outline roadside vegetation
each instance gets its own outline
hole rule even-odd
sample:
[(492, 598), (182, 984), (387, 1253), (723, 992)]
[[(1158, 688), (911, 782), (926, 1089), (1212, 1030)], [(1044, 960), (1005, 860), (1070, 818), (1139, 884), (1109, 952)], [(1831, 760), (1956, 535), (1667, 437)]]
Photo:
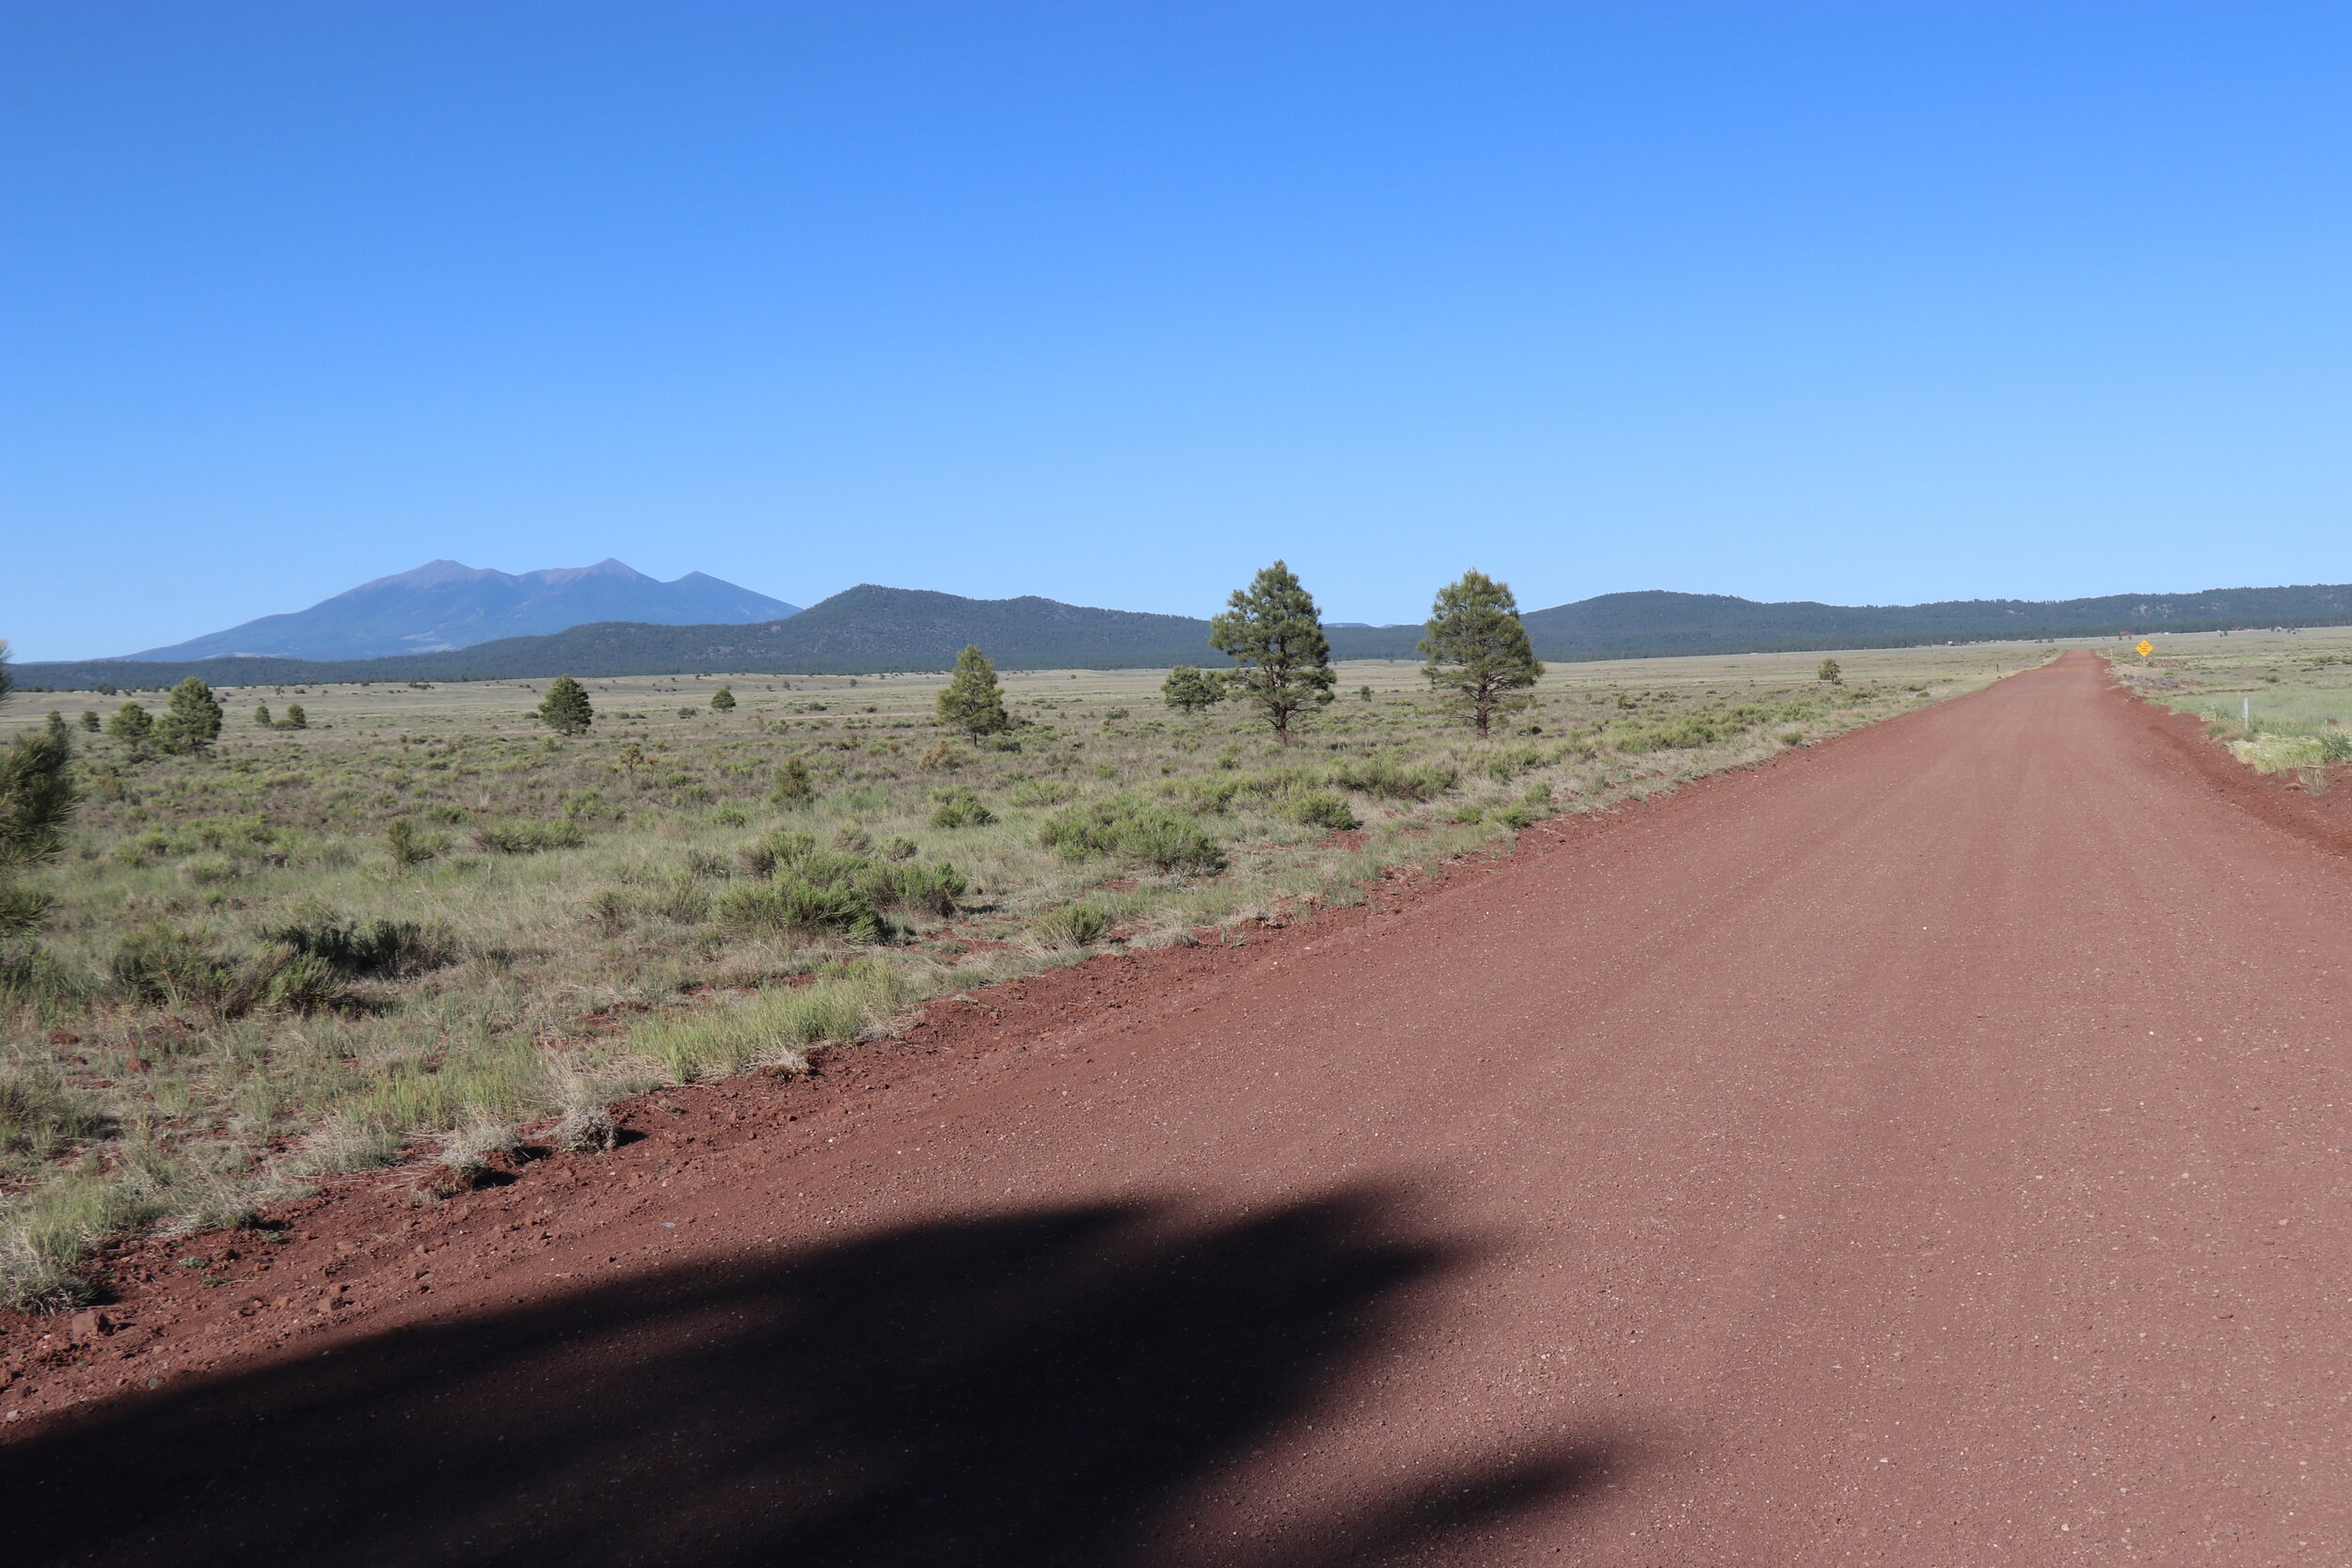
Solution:
[(1080, 959), (1108, 946), (1245, 941), (1253, 925), (1359, 902), (1386, 872), (1492, 850), (1548, 816), (1597, 810), (1838, 734), (2038, 660), (2039, 650), (1936, 649), (1853, 655), (1832, 685), (1802, 655), (1540, 667), (1510, 634), (1506, 586), (1465, 578), (1428, 674), (1406, 661), (1332, 666), (1312, 632), (1312, 599), (1279, 566), (1236, 598), (1228, 627), (1238, 671), (998, 673), (976, 648), (954, 673), (855, 678), (752, 675), (485, 683), (115, 693), (19, 693), (8, 713), (11, 799), (27, 843), (0, 871), (0, 1294), (18, 1307), (85, 1300), (84, 1262), (94, 1242), (135, 1227), (207, 1228), (329, 1174), (414, 1164), (421, 1202), (463, 1187), (531, 1139), (543, 1147), (606, 1148), (612, 1101), (662, 1085), (764, 1067), (797, 1071), (816, 1046), (882, 1037), (927, 998)]
[(2127, 651), (2109, 650), (2122, 680), (2142, 693), (2205, 721), (2208, 736), (2227, 746), (2240, 761), (2265, 774), (2285, 773), (2312, 793), (2325, 793), (2335, 769), (2352, 762), (2352, 633), (2331, 630), (2169, 639), (2161, 651), (2146, 662)]

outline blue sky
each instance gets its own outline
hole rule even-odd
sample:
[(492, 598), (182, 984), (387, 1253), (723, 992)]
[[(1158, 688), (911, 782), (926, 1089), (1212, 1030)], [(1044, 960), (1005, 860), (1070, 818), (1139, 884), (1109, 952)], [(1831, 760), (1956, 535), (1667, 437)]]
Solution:
[(793, 4), (69, 2), (0, 5), (0, 628), (24, 658), (122, 653), (288, 609), (437, 556), (514, 571), (616, 556), (665, 578), (696, 568), (804, 605), (860, 580), (1200, 614), (1279, 553), (1339, 619), (1417, 620), (1436, 585), (1471, 563), (1512, 581), (1529, 607), (1648, 586), (1858, 603), (2352, 580), (2351, 10), (2339, 4)]

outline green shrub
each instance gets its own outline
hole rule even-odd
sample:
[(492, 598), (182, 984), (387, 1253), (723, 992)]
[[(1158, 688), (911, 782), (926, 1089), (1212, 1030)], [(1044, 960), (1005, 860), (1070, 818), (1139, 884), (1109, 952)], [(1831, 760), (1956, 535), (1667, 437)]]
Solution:
[(888, 929), (880, 912), (863, 893), (844, 883), (817, 883), (787, 872), (772, 881), (730, 889), (718, 899), (714, 910), (719, 919), (731, 926), (812, 935), (832, 933), (857, 943), (883, 941)]
[(528, 854), (556, 849), (580, 847), (585, 841), (585, 835), (576, 820), (562, 817), (551, 821), (508, 822), (485, 821), (476, 825), (472, 835), (475, 846), (484, 851), (504, 854)]
[(387, 825), (385, 836), (388, 851), (396, 868), (405, 870), (431, 861), (447, 847), (446, 835), (420, 833), (413, 821), (406, 817), (396, 817)]
[(1341, 787), (1384, 799), (1426, 802), (1453, 788), (1459, 782), (1459, 768), (1449, 764), (1431, 763), (1405, 766), (1385, 755), (1366, 759), (1335, 761), (1326, 771), (1327, 782)]
[(803, 807), (815, 799), (815, 788), (811, 771), (803, 758), (794, 757), (787, 760), (779, 768), (775, 784), (769, 796), (771, 803), (788, 809)]
[(950, 863), (940, 863), (928, 866), (868, 862), (850, 877), (854, 886), (878, 907), (902, 909), (943, 917), (952, 914), (968, 884)]
[(1071, 862), (1105, 856), (1143, 864), (1164, 872), (1184, 871), (1206, 876), (1223, 868), (1224, 859), (1211, 836), (1195, 821), (1129, 797), (1115, 797), (1057, 813), (1041, 827), (1040, 842)]
[(285, 950), (263, 955), (253, 966), (251, 992), (254, 1004), (307, 1014), (327, 1010), (344, 1004), (349, 999), (332, 964), (319, 956)]
[(1741, 724), (1725, 715), (1702, 711), (1687, 714), (1657, 725), (1622, 727), (1611, 733), (1609, 740), (1620, 753), (1639, 754), (1664, 750), (1691, 750), (1736, 739), (1743, 731)]
[(119, 941), (110, 964), (113, 980), (122, 993), (134, 1000), (167, 1006), (215, 1006), (228, 995), (234, 982), (233, 973), (204, 942), (160, 921), (151, 921), (135, 927)]
[(1327, 791), (1313, 791), (1290, 797), (1282, 801), (1279, 809), (1282, 816), (1300, 825), (1333, 831), (1352, 830), (1361, 825), (1343, 799)]
[(988, 826), (997, 819), (973, 788), (960, 787), (941, 792), (936, 798), (937, 803), (930, 818), (933, 825), (946, 830)]
[(1063, 950), (1090, 946), (1102, 941), (1111, 929), (1111, 921), (1103, 911), (1084, 902), (1062, 906), (1041, 912), (1027, 923), (1027, 934), (1040, 945), (1049, 949)]
[(440, 967), (453, 956), (453, 943), (445, 931), (413, 923), (379, 919), (366, 926), (324, 913), (311, 912), (265, 931), (266, 940), (287, 946), (294, 954), (321, 959), (334, 974), (357, 977), (399, 977)]
[(191, 885), (202, 887), (238, 879), (244, 874), (237, 864), (215, 855), (189, 861), (181, 868), (182, 874)]

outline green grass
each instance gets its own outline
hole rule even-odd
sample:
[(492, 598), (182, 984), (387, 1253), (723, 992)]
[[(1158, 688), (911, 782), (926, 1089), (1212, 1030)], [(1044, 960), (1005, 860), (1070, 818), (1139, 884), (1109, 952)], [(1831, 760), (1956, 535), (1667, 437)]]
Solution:
[(2327, 769), (2352, 761), (2352, 647), (2321, 636), (2185, 640), (2148, 665), (2129, 657), (2117, 656), (2118, 677), (2140, 691), (2178, 710), (2203, 718), (2210, 736), (2228, 745), (2238, 759), (2261, 772), (2296, 771), (2313, 787), (2325, 789)]

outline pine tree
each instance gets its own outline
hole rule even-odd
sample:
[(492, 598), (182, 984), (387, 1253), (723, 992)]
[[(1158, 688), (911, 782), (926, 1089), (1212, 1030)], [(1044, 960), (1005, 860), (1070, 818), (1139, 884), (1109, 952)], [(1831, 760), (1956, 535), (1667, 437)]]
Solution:
[(769, 799), (771, 803), (787, 808), (796, 808), (808, 804), (814, 797), (814, 782), (812, 772), (803, 759), (792, 756), (781, 766)]
[(124, 702), (105, 725), (107, 736), (136, 749), (144, 746), (152, 732), (153, 721), (151, 715), (136, 702)]
[(585, 689), (572, 677), (565, 673), (558, 677), (549, 687), (536, 712), (540, 721), (560, 735), (576, 736), (586, 732), (594, 721), (593, 707)]
[(288, 704), (283, 723), (284, 729), (296, 731), (307, 729), (307, 714), (301, 704)]
[(95, 710), (85, 709), (78, 719), (79, 727), (86, 732), (94, 734), (100, 732), (103, 727), (101, 718)]
[(1438, 592), (1418, 650), (1428, 657), (1422, 672), (1433, 687), (1469, 713), (1479, 738), (1487, 737), (1492, 718), (1510, 693), (1532, 687), (1542, 674), (1510, 588), (1472, 569)]
[(264, 703), (256, 705), (253, 715), (253, 721), (258, 728), (270, 729), (275, 727), (274, 718), (268, 705)]
[(1817, 669), (1817, 680), (1836, 685), (1842, 685), (1842, 673), (1837, 661), (1833, 658), (1825, 657)]
[(70, 776), (71, 750), (66, 739), (45, 729), (19, 735), (0, 755), (0, 874), (53, 859), (61, 847), (64, 829), (75, 810), (79, 798)]
[(1220, 673), (1202, 671), (1192, 666), (1179, 665), (1173, 669), (1162, 687), (1163, 699), (1168, 706), (1189, 713), (1197, 713), (1223, 700), (1226, 695), (1225, 680)]
[(1011, 721), (1005, 708), (994, 667), (977, 645), (968, 645), (959, 657), (948, 685), (940, 692), (937, 703), (938, 722), (963, 730), (974, 738), (1009, 729)]
[(191, 674), (171, 689), (165, 716), (155, 724), (154, 740), (166, 752), (199, 753), (218, 738), (223, 723), (222, 710), (207, 683)]
[(1237, 669), (1225, 678), (1230, 688), (1238, 688), (1241, 698), (1259, 705), (1281, 746), (1292, 745), (1292, 720), (1302, 708), (1332, 703), (1335, 676), (1329, 663), (1329, 645), (1312, 598), (1280, 560), (1258, 573), (1250, 587), (1232, 594), (1228, 610), (1212, 619), (1210, 646), (1235, 658)]
[(58, 710), (51, 710), (46, 717), (44, 727), (48, 735), (57, 741), (70, 756), (72, 748), (72, 731), (67, 721)]
[(731, 712), (737, 705), (737, 701), (729, 688), (722, 687), (712, 695), (709, 705), (714, 711), (722, 713)]
[(4, 703), (14, 688), (15, 678), (9, 660), (9, 645), (5, 639), (0, 639), (0, 703)]

